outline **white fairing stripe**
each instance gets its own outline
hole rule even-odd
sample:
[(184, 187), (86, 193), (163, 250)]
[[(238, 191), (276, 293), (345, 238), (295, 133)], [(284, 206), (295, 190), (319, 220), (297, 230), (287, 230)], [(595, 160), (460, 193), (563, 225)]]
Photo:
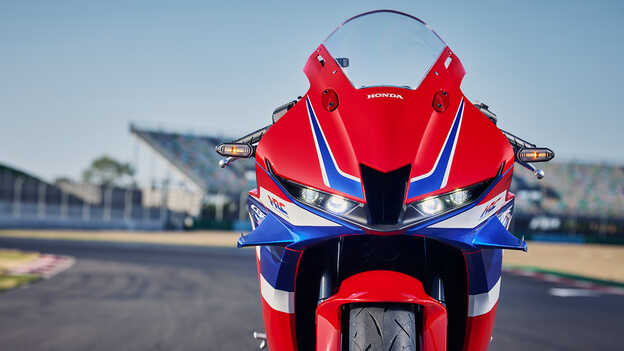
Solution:
[[(274, 194), (261, 186), (260, 191), (260, 201), (265, 207), (273, 213), (284, 219), (290, 223), (297, 226), (341, 226), (338, 224), (328, 220), (302, 208), (297, 205)], [(277, 200), (284, 205), (283, 212), (277, 209), (270, 199), (271, 198)]]
[[(449, 159), (446, 168), (442, 183), (441, 182), (440, 189), (446, 187), (449, 175), (451, 170), (452, 164), (454, 157), (454, 155), (459, 137), (463, 119), (461, 115), (458, 127), (453, 144), (453, 145)], [(462, 113), (463, 115), (463, 110)]]
[(294, 313), (294, 307), (295, 303), (294, 296), (294, 292), (283, 291), (276, 289), (267, 282), (264, 277), (260, 273), (260, 286), (261, 294), (263, 298), (272, 309), (282, 312), (291, 314)]
[[(311, 129), (313, 137), (315, 144), (317, 155), (319, 162), (322, 174), (323, 181), (326, 186), (330, 187), (329, 181), (326, 172), (324, 165), (322, 156), (320, 150), (319, 144), (317, 139), (312, 120), (312, 115), (311, 117), (308, 109), (308, 115)], [(319, 130), (320, 128), (320, 122), (319, 124)], [(306, 105), (306, 109), (307, 111), (307, 107)], [(311, 102), (310, 105), (311, 107)], [(322, 133), (322, 128), (321, 131)]]
[(468, 317), (474, 317), (485, 314), (491, 311), (494, 306), (498, 302), (500, 290), (501, 277), (497, 282), (492, 288), (491, 290), (485, 293), (474, 295), (469, 295), (468, 308)]
[[(496, 214), (500, 208), (501, 208), (506, 204), (505, 199), (507, 191), (505, 190), (487, 202), (481, 204), (448, 219), (431, 225), (430, 228), (474, 228), (486, 220), (492, 215)], [(496, 205), (484, 216), (483, 215), (486, 208), (493, 203)]]

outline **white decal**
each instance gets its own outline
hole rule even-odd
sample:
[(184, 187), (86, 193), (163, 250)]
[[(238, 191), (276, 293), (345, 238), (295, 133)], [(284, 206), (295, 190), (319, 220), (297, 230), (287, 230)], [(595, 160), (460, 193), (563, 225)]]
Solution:
[(294, 296), (294, 292), (290, 292), (277, 289), (270, 285), (270, 283), (266, 281), (264, 277), (260, 273), (260, 286), (261, 294), (263, 298), (272, 309), (282, 312), (291, 314), (295, 312), (294, 305), (295, 305)]
[(430, 228), (474, 228), (490, 217), (488, 216), (481, 217), (486, 209), (490, 215), (495, 213), (506, 204), (505, 199), (507, 191), (505, 190), (485, 203), (481, 204), (448, 219), (431, 225)]
[(340, 226), (340, 225), (317, 215), (300, 207), (297, 205), (280, 197), (261, 187), (260, 190), (260, 200), (263, 205), (277, 215), (292, 224), (298, 226)]
[(498, 302), (500, 290), (501, 278), (500, 278), (490, 291), (480, 294), (473, 295), (469, 295), (468, 310), (468, 317), (474, 317), (485, 314), (491, 311), (494, 306)]
[(399, 99), (403, 100), (403, 98), (400, 94), (388, 93), (377, 93), (373, 94), (368, 94), (367, 99), (380, 98), (384, 97), (387, 98), (392, 98)]

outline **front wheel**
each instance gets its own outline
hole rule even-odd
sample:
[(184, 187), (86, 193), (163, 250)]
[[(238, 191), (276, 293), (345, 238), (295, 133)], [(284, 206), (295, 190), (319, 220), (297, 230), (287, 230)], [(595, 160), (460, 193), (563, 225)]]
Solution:
[(349, 312), (349, 324), (348, 322), (349, 336), (348, 351), (371, 351), (375, 350), (392, 351), (418, 351), (418, 346), (416, 312), (416, 306), (409, 304), (367, 304), (365, 305), (351, 305)]

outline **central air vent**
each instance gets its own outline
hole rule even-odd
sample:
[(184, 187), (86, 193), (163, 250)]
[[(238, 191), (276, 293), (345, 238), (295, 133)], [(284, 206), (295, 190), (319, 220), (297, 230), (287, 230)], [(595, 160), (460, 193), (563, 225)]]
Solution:
[(408, 165), (387, 173), (380, 172), (364, 165), (361, 165), (361, 172), (369, 214), (369, 225), (392, 225), (397, 224), (403, 207), (406, 189), (410, 172), (410, 166)]

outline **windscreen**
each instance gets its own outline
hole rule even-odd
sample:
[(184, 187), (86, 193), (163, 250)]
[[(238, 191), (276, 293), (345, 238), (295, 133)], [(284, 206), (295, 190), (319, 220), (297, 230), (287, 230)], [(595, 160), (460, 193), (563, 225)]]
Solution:
[(326, 40), (323, 44), (339, 65), (352, 84), (357, 89), (380, 86), (390, 86), (411, 89), (416, 89), (440, 55), (446, 44), (425, 23), (414, 17), (399, 12), (387, 10), (380, 10), (362, 14), (354, 17), (341, 24)]

